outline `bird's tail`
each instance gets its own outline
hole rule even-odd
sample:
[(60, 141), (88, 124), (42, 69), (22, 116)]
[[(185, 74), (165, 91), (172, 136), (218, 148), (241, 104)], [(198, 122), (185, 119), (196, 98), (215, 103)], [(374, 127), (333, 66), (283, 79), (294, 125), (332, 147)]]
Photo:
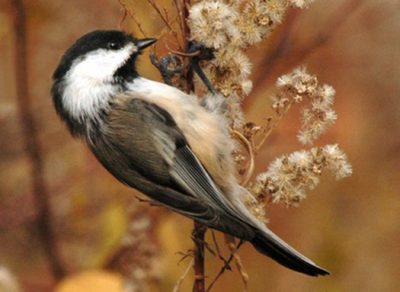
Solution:
[(268, 256), (284, 266), (291, 269), (311, 276), (327, 275), (330, 273), (314, 263), (314, 262), (303, 255), (290, 246), (265, 226), (265, 224), (261, 222), (251, 214), (244, 204), (240, 197), (244, 195), (250, 200), (253, 196), (244, 188), (238, 186), (236, 191), (238, 195), (233, 197), (232, 203), (235, 205), (237, 211), (243, 216), (247, 218), (247, 221), (253, 228), (255, 235), (250, 241), (257, 250), (263, 254)]
[(317, 265), (312, 261), (298, 252), (287, 244), (277, 236), (269, 230), (265, 228), (262, 230), (257, 230), (256, 235), (251, 242), (256, 249), (260, 252), (270, 257), (281, 264), (293, 270), (312, 276), (329, 275), (329, 272), (325, 270)]

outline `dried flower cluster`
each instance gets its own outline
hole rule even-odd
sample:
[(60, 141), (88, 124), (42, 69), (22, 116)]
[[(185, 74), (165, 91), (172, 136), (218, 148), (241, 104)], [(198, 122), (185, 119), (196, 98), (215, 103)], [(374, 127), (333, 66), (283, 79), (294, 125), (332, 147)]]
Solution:
[(238, 105), (243, 97), (248, 95), (252, 88), (252, 83), (249, 77), (252, 65), (250, 61), (243, 51), (247, 48), (259, 42), (269, 35), (276, 26), (282, 21), (285, 11), (291, 6), (306, 8), (313, 1), (299, 0), (233, 0), (229, 1), (215, 0), (206, 0), (196, 3), (191, 7), (188, 21), (193, 39), (204, 44), (208, 47), (215, 49), (215, 59), (207, 63), (205, 70), (214, 85), (224, 96), (232, 98), (230, 110), (232, 117), (236, 122), (234, 126), (241, 126), (242, 122), (238, 122), (242, 115)]
[(350, 176), (352, 172), (352, 168), (347, 159), (346, 154), (335, 145), (326, 145), (326, 146), (313, 148), (308, 151), (304, 150), (297, 151), (290, 154), (278, 158), (273, 161), (266, 172), (257, 176), (256, 181), (252, 188), (253, 193), (264, 200), (271, 197), (273, 202), (296, 206), (299, 202), (305, 198), (305, 193), (307, 189), (312, 190), (318, 185), (320, 176), (324, 169), (329, 169), (334, 173), (337, 179), (344, 178)]
[(281, 91), (273, 97), (273, 107), (279, 115), (280, 114), (287, 111), (293, 103), (300, 103), (307, 99), (312, 105), (302, 111), (302, 124), (301, 129), (298, 135), (298, 140), (303, 144), (310, 144), (322, 134), (330, 126), (336, 121), (337, 116), (332, 107), (334, 100), (335, 91), (330, 85), (319, 85), (316, 77), (307, 73), (304, 67), (296, 68), (292, 73), (280, 77), (277, 82), (277, 86)]
[[(263, 204), (270, 199), (275, 203), (283, 203), (289, 206), (295, 206), (306, 197), (306, 190), (315, 188), (319, 182), (319, 178), (323, 169), (328, 169), (335, 173), (336, 178), (340, 179), (351, 175), (352, 169), (344, 152), (339, 149), (337, 145), (328, 145), (307, 150), (300, 150), (276, 159), (270, 164), (267, 171), (258, 175), (255, 182), (251, 187), (252, 193), (259, 199), (259, 203)], [(272, 98), (273, 102), (272, 107), (281, 118), (293, 105), (309, 100), (310, 107), (302, 110), (302, 125), (298, 135), (299, 141), (304, 144), (311, 144), (331, 125), (336, 121), (337, 115), (332, 108), (334, 100), (335, 91), (330, 85), (319, 85), (317, 78), (307, 73), (304, 66), (296, 69), (292, 72), (277, 79), (277, 87), (281, 90)]]
[[(251, 71), (251, 63), (244, 53), (246, 48), (259, 42), (269, 35), (272, 31), (282, 20), (285, 13), (289, 6), (294, 6), (300, 8), (307, 8), (314, 1), (306, 0), (268, 0), (233, 0), (229, 1), (215, 0), (206, 0), (196, 3), (191, 7), (188, 21), (193, 39), (215, 50), (215, 59), (205, 65), (205, 69), (214, 86), (226, 97), (230, 112), (231, 124), (233, 128), (245, 130), (240, 105), (240, 100), (251, 92), (252, 84), (249, 78)], [(275, 160), (266, 172), (259, 175), (250, 190), (258, 197), (271, 197), (274, 202), (283, 202), (288, 205), (295, 205), (305, 197), (305, 190), (314, 188), (318, 184), (320, 175), (323, 168), (327, 168), (335, 172), (337, 179), (351, 175), (351, 168), (344, 153), (335, 145), (328, 145), (321, 148), (314, 148), (308, 151), (301, 150)], [(334, 89), (328, 85), (320, 85), (316, 77), (307, 73), (304, 67), (296, 68), (292, 73), (284, 75), (277, 80), (278, 93), (273, 97), (273, 108), (280, 118), (294, 105), (305, 101), (309, 102), (310, 106), (302, 110), (302, 124), (297, 139), (303, 144), (311, 144), (336, 121), (337, 116), (332, 107), (335, 93)], [(260, 206), (253, 202), (249, 208), (255, 215), (259, 215)]]
[(190, 9), (190, 14), (188, 19), (191, 30), (192, 38), (203, 43), (210, 48), (218, 49), (222, 49), (228, 46), (239, 48), (246, 48), (261, 41), (281, 22), (286, 11), (291, 5), (300, 8), (307, 8), (314, 0), (233, 0), (229, 1), (215, 0), (205, 0), (192, 5)]

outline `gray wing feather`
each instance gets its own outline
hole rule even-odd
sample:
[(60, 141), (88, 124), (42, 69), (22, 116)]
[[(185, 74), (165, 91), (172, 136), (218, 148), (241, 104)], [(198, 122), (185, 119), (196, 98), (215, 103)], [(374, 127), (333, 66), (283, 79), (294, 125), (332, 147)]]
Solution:
[[(200, 197), (204, 200), (229, 213), (243, 219), (242, 215), (236, 211), (230, 202), (220, 190), (196, 156), (187, 145), (176, 150), (174, 162), (171, 166), (171, 174), (174, 179), (186, 185), (188, 191)], [(183, 177), (186, 180), (182, 181)]]
[(178, 184), (185, 188), (185, 190), (211, 206), (215, 210), (219, 210), (220, 216), (216, 226), (212, 222), (208, 222), (207, 225), (214, 228), (225, 232), (240, 238), (250, 240), (255, 236), (254, 230), (242, 215), (241, 213), (237, 212), (217, 186), (200, 162), (188, 146), (186, 146), (176, 149), (174, 162), (171, 166), (171, 175)]

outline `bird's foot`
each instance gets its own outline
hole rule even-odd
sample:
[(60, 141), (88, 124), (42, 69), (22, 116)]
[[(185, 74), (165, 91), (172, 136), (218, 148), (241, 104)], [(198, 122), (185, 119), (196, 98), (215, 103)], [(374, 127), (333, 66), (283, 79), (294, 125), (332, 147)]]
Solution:
[(165, 83), (169, 85), (174, 86), (173, 82), (176, 78), (181, 79), (184, 72), (184, 67), (179, 57), (173, 54), (168, 54), (167, 56), (161, 57), (159, 60), (156, 55), (152, 53), (150, 56), (151, 63), (158, 69)]
[(217, 94), (217, 91), (212, 84), (209, 79), (204, 72), (200, 65), (200, 61), (209, 61), (215, 58), (214, 54), (214, 50), (205, 46), (204, 44), (196, 42), (190, 42), (189, 44), (188, 55), (190, 58), (191, 65), (194, 71), (199, 77), (207, 88), (212, 94)]

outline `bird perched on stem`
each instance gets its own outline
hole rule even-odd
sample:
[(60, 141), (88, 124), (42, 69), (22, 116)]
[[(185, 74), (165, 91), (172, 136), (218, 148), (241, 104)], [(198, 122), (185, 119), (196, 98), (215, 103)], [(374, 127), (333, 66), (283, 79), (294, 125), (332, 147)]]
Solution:
[(83, 139), (103, 166), (121, 182), (142, 192), (154, 200), (170, 209), (210, 227), (252, 243), (257, 250), (289, 268), (305, 274), (315, 276), (329, 273), (288, 245), (251, 214), (240, 199), (249, 192), (238, 184), (235, 175), (235, 165), (232, 157), (233, 143), (223, 111), (222, 97), (214, 96), (201, 100), (195, 96), (187, 94), (171, 86), (141, 77), (136, 70), (136, 61), (142, 50), (156, 42), (153, 38), (139, 39), (120, 31), (94, 31), (81, 37), (66, 51), (53, 75), (52, 95), (56, 110), (66, 124), (73, 136)]

